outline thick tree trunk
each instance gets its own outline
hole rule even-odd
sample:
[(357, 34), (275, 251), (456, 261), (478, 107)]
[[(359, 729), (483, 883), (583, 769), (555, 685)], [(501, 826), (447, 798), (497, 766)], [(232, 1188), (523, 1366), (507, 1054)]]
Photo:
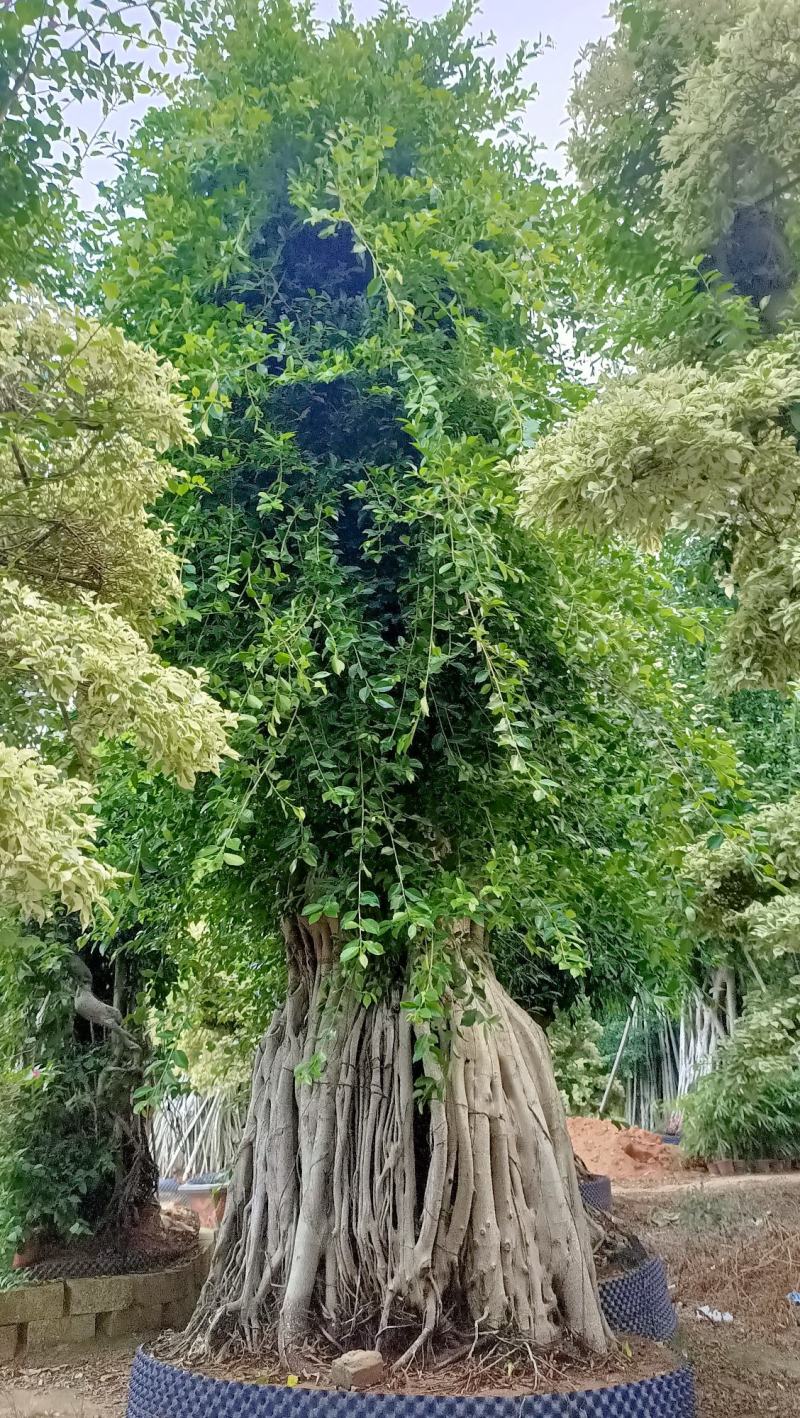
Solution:
[[(415, 1037), (398, 997), (365, 1009), (337, 985), (330, 929), (296, 920), (285, 927), (290, 967), (288, 1002), (277, 1010), (256, 1058), (249, 1114), (208, 1281), (181, 1348), (191, 1357), (242, 1344), (252, 1351), (275, 1337), (285, 1361), (320, 1329), (343, 1344), (373, 1342), (404, 1364), (443, 1326), (517, 1333), (532, 1345), (546, 1349), (568, 1330), (595, 1352), (604, 1350), (608, 1339), (599, 1306), (591, 1245), (562, 1107), (544, 1034), (487, 971), (483, 983), (492, 1024), (454, 1028), (449, 1066), (434, 1099), (420, 1116), (414, 1098), (415, 1069), (436, 1073), (436, 1066), (413, 1063)], [(298, 1080), (296, 1066), (312, 1062), (313, 1082)]]

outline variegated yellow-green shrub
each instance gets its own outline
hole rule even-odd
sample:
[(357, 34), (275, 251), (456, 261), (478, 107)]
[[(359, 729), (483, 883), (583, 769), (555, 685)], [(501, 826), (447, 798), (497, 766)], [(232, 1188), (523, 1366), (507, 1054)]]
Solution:
[[(50, 305), (29, 301), (0, 307), (0, 679), (58, 707), (87, 769), (93, 745), (103, 737), (128, 737), (149, 766), (173, 775), (189, 788), (197, 772), (218, 771), (233, 718), (203, 690), (201, 677), (164, 665), (150, 645), (159, 617), (180, 598), (179, 564), (165, 532), (149, 510), (174, 473), (162, 454), (192, 437), (172, 367), (111, 329)], [(59, 900), (86, 921), (114, 875), (94, 858), (95, 825), (89, 784), (66, 776), (39, 755), (41, 731), (33, 714), (27, 744), (0, 744), (0, 905), (41, 921)]]
[(672, 125), (660, 142), (664, 169), (661, 186), (666, 212), (684, 247), (694, 253), (707, 250), (728, 227), (738, 209), (761, 205), (792, 191), (800, 177), (800, 9), (795, 0), (751, 0), (739, 8), (739, 20), (719, 36), (712, 59), (696, 58), (682, 74)]
[(800, 667), (800, 458), (793, 421), (800, 409), (800, 340), (789, 334), (757, 348), (718, 370), (684, 365), (609, 383), (596, 399), (527, 454), (520, 469), (521, 519), (528, 526), (540, 517), (557, 526), (578, 526), (600, 535), (619, 534), (654, 548), (667, 531), (720, 536), (728, 588), (739, 600), (728, 626), (722, 656), (729, 687), (784, 685)]
[(82, 780), (65, 778), (56, 768), (44, 763), (34, 749), (19, 749), (0, 743), (0, 906), (19, 911), (24, 915), (41, 919), (53, 898), (58, 895), (66, 907), (86, 919), (95, 901), (114, 879), (114, 873), (92, 855), (96, 823), (90, 812), (92, 787)]

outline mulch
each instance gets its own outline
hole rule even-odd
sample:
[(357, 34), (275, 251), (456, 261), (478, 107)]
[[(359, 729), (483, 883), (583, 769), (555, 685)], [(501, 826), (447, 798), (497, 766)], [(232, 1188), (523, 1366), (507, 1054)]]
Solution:
[[(471, 1344), (436, 1354), (429, 1366), (413, 1365), (402, 1373), (387, 1372), (383, 1380), (369, 1391), (407, 1395), (509, 1397), (590, 1389), (653, 1377), (677, 1367), (680, 1360), (670, 1346), (630, 1336), (611, 1354), (602, 1357), (590, 1356), (569, 1345), (548, 1355), (537, 1355), (515, 1341), (489, 1340), (470, 1353)], [(218, 1363), (195, 1364), (191, 1367), (209, 1377), (253, 1383), (285, 1384), (288, 1375), (275, 1358), (255, 1360), (251, 1355)], [(332, 1351), (308, 1352), (298, 1370), (296, 1387), (330, 1388), (329, 1375)]]

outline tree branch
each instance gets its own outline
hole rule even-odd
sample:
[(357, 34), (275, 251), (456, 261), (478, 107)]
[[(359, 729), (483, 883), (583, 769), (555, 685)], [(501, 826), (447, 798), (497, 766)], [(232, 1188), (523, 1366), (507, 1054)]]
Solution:
[(26, 487), (30, 487), (30, 476), (19, 447), (16, 442), (11, 440), (11, 450), (21, 478)]

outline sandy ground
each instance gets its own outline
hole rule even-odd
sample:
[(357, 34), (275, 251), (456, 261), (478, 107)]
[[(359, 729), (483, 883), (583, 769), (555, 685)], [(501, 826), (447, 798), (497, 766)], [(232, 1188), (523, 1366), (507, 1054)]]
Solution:
[(0, 1368), (0, 1418), (122, 1418), (125, 1412), (129, 1374), (136, 1343), (132, 1340), (99, 1353), (76, 1352), (59, 1358), (50, 1366), (31, 1365), (17, 1370), (6, 1367)]
[(0, 1413), (7, 1418), (107, 1418), (108, 1413), (116, 1411), (105, 1406), (100, 1407), (85, 1399), (73, 1389), (55, 1387), (40, 1391), (15, 1387), (0, 1395)]
[[(671, 1347), (638, 1345), (586, 1376), (587, 1387), (633, 1377), (661, 1354), (666, 1368), (687, 1354), (695, 1367), (699, 1396), (698, 1418), (800, 1418), (800, 1308), (789, 1305), (787, 1291), (800, 1289), (800, 1174), (723, 1178), (692, 1174), (676, 1177), (670, 1170), (665, 1180), (651, 1178), (615, 1183), (615, 1214), (621, 1223), (638, 1233), (650, 1249), (665, 1256), (680, 1320), (679, 1336)], [(78, 1353), (46, 1368), (0, 1369), (0, 1418), (123, 1418), (133, 1344), (90, 1356)], [(485, 1390), (486, 1366), (494, 1357), (476, 1355), (469, 1366), (464, 1359), (441, 1373), (409, 1384), (415, 1391), (454, 1391)], [(513, 1382), (501, 1383), (494, 1392), (533, 1391), (540, 1386), (560, 1388), (569, 1380), (569, 1369), (539, 1362), (539, 1383), (519, 1368)], [(733, 1314), (732, 1323), (714, 1324), (695, 1315), (700, 1304)]]

